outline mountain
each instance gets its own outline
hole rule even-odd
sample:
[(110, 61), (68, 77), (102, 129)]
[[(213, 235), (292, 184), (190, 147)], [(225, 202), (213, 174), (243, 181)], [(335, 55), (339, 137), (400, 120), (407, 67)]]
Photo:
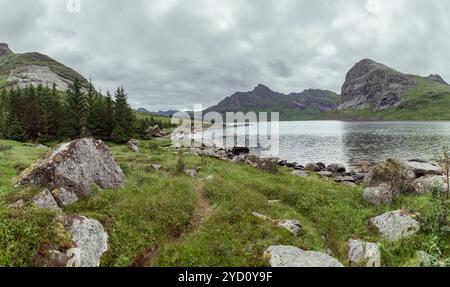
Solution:
[(36, 86), (40, 84), (52, 86), (55, 82), (57, 90), (65, 91), (70, 83), (72, 83), (75, 78), (79, 78), (84, 86), (87, 87), (89, 83), (82, 75), (70, 68), (47, 56), (36, 52), (30, 53), (14, 53), (6, 43), (0, 43), (0, 88), (16, 86), (24, 87), (31, 84)]
[(345, 81), (342, 87), (342, 101), (338, 108), (338, 111), (331, 113), (334, 118), (345, 119), (349, 119), (394, 120), (398, 119), (405, 120), (421, 120), (450, 119), (450, 86), (438, 75), (431, 75), (427, 77), (402, 73), (382, 64), (369, 59), (366, 59), (359, 62), (352, 67), (347, 74)]
[(220, 103), (205, 110), (204, 113), (210, 112), (214, 111), (223, 114), (227, 112), (242, 112), (246, 113), (250, 111), (261, 112), (280, 112), (280, 120), (292, 120), (313, 119), (320, 118), (322, 114), (337, 108), (340, 102), (340, 97), (335, 93), (330, 91), (314, 89), (309, 89), (299, 93), (284, 94), (273, 91), (266, 86), (260, 84), (250, 92), (238, 92), (220, 102)]
[(170, 117), (179, 112), (178, 110), (170, 110), (164, 111), (152, 112), (148, 110), (145, 108), (138, 108), (136, 111), (140, 113), (152, 115), (161, 116)]

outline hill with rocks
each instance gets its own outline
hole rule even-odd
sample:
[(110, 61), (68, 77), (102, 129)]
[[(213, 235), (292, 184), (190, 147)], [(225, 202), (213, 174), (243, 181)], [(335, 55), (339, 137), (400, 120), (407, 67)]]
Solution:
[(88, 87), (89, 83), (81, 74), (46, 55), (37, 52), (25, 53), (14, 53), (6, 43), (0, 43), (0, 89), (6, 87), (20, 87), (22, 88), (31, 85), (37, 86), (39, 84), (51, 86), (55, 83), (58, 90), (65, 91), (75, 78), (79, 79), (84, 87)]

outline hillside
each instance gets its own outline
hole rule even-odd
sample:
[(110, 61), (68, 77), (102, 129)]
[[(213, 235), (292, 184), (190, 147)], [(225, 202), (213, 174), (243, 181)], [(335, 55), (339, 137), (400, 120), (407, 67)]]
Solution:
[(30, 84), (36, 85), (40, 84), (52, 86), (54, 82), (58, 90), (65, 91), (70, 83), (76, 78), (79, 78), (82, 82), (83, 86), (88, 87), (88, 82), (82, 75), (70, 68), (47, 56), (36, 52), (19, 54), (12, 51), (6, 43), (0, 43), (0, 88), (4, 87), (17, 86), (24, 87)]
[[(382, 266), (417, 266), (419, 258), (416, 251), (427, 246), (427, 234), (423, 232), (395, 243), (384, 240), (366, 225), (369, 219), (391, 209), (406, 208), (425, 214), (429, 213), (431, 194), (397, 197), (391, 206), (372, 206), (362, 200), (362, 188), (345, 186), (313, 176), (306, 178), (294, 176), (286, 167), (276, 173), (269, 173), (246, 164), (201, 157), (189, 152), (174, 156), (169, 140), (142, 141), (140, 153), (135, 153), (123, 145), (110, 144), (112, 154), (126, 175), (126, 185), (124, 190), (95, 190), (86, 198), (62, 210), (68, 214), (78, 214), (96, 219), (103, 224), (108, 234), (108, 249), (101, 259), (101, 266), (234, 266), (269, 266), (268, 259), (263, 252), (270, 245), (291, 245), (331, 254), (347, 265), (348, 241), (352, 236), (382, 243)], [(67, 236), (55, 220), (61, 215), (57, 212), (39, 209), (28, 203), (18, 210), (7, 206), (21, 199), (27, 201), (42, 190), (34, 186), (15, 188), (11, 183), (13, 178), (47, 151), (30, 144), (7, 141), (0, 141), (0, 168), (4, 171), (0, 175), (0, 266), (35, 266), (43, 263), (39, 260), (47, 248), (67, 244)], [(292, 218), (302, 223), (301, 236), (294, 236), (287, 231), (252, 215), (255, 211), (274, 218)], [(195, 177), (187, 176), (180, 168), (180, 160), (185, 168), (196, 169), (199, 174)], [(448, 255), (449, 249), (445, 248), (444, 255)]]
[(359, 62), (348, 72), (342, 88), (342, 101), (337, 111), (332, 112), (326, 117), (330, 119), (370, 120), (441, 120), (450, 119), (450, 86), (438, 75), (432, 75), (424, 77), (402, 73), (382, 64), (367, 59)]
[(273, 91), (266, 86), (260, 84), (251, 91), (247, 92), (238, 92), (225, 99), (218, 104), (205, 110), (204, 113), (214, 111), (223, 114), (227, 112), (247, 112), (251, 111), (260, 112), (280, 112), (280, 120), (306, 120), (320, 118), (326, 112), (333, 110), (339, 105), (340, 96), (330, 91), (311, 89), (298, 93), (284, 94)]

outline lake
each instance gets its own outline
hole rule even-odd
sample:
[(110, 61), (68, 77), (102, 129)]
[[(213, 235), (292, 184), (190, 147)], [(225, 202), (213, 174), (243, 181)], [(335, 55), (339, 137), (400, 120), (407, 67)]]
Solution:
[[(308, 162), (317, 162), (321, 161), (327, 164), (335, 162), (353, 166), (361, 160), (383, 160), (387, 158), (394, 157), (406, 160), (413, 159), (421, 159), (428, 160), (433, 158), (436, 153), (440, 151), (443, 145), (450, 145), (450, 122), (433, 122), (427, 121), (421, 122), (415, 121), (405, 122), (401, 121), (387, 122), (354, 122), (332, 121), (299, 121), (295, 122), (279, 122), (279, 152), (278, 157), (289, 161), (304, 164)], [(248, 126), (227, 127), (226, 131), (229, 137), (235, 130), (237, 135), (248, 135), (247, 140), (256, 134), (256, 124), (252, 123)], [(220, 135), (216, 129), (216, 142)], [(211, 135), (211, 130), (204, 135)]]

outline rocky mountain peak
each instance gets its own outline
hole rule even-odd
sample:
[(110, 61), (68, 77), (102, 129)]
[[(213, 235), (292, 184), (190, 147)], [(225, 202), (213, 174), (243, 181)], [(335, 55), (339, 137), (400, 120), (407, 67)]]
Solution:
[(432, 74), (428, 76), (428, 79), (430, 79), (441, 83), (442, 84), (448, 85), (448, 83), (439, 75)]
[(9, 47), (7, 43), (6, 43), (0, 43), (0, 56), (1, 56), (5, 54), (13, 52), (9, 49)]
[(347, 74), (346, 79), (347, 81), (350, 80), (356, 79), (364, 76), (374, 71), (383, 70), (389, 70), (390, 68), (380, 63), (374, 61), (370, 59), (363, 59), (357, 63), (351, 68)]
[(268, 87), (262, 84), (258, 84), (254, 89), (253, 91), (257, 94), (262, 94), (273, 93), (273, 91)]

